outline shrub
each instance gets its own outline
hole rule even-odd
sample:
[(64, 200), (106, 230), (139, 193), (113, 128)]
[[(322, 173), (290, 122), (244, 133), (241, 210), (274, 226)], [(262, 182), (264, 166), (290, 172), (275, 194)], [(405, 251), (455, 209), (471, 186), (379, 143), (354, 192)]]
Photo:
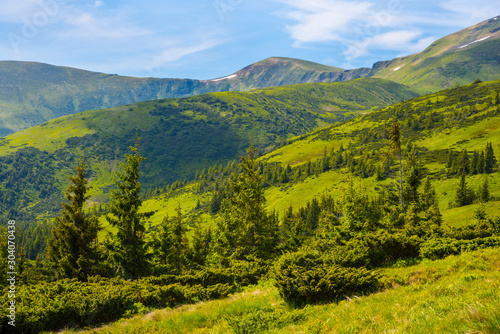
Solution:
[[(146, 279), (134, 281), (130, 281), (116, 278), (110, 279), (99, 277), (91, 277), (88, 282), (80, 282), (74, 279), (67, 279), (49, 283), (42, 283), (35, 285), (20, 285), (16, 294), (16, 327), (12, 328), (7, 323), (8, 319), (3, 311), (0, 326), (2, 334), (10, 329), (14, 329), (16, 333), (37, 333), (41, 331), (57, 330), (67, 327), (83, 327), (116, 320), (123, 316), (154, 308), (167, 307), (204, 300), (225, 297), (236, 290), (235, 285), (218, 283), (205, 287), (199, 284), (190, 286), (177, 283), (165, 285), (153, 284)], [(5, 294), (1, 301), (2, 308), (6, 309), (8, 300)]]
[(332, 263), (333, 258), (325, 256), (318, 252), (313, 250), (304, 250), (299, 252), (289, 253), (284, 255), (276, 262), (273, 272), (275, 280), (275, 284), (278, 289), (280, 294), (287, 303), (300, 307), (306, 304), (324, 303), (328, 302), (337, 301), (350, 295), (366, 293), (372, 291), (376, 288), (378, 281), (378, 275), (364, 268), (346, 268)]
[(436, 259), (440, 259), (450, 255), (457, 255), (463, 252), (467, 252), (490, 247), (500, 247), (500, 237), (496, 236), (492, 236), (490, 237), (481, 238), (471, 239), (473, 240), (466, 239), (438, 238), (428, 240), (423, 243), (420, 250), (421, 257), (435, 260)]

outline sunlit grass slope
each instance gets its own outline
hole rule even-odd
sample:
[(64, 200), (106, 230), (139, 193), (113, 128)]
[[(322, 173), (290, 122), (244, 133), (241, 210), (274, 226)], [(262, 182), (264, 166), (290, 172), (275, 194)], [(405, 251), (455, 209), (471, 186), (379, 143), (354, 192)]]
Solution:
[[(303, 309), (294, 309), (285, 304), (271, 281), (265, 281), (223, 300), (210, 301), (171, 309), (164, 309), (120, 321), (85, 333), (283, 333), (498, 333), (500, 329), (500, 249), (492, 248), (463, 254), (436, 261), (425, 261), (413, 266), (382, 269), (380, 291), (366, 296), (345, 296), (345, 300), (338, 303), (310, 306)], [(63, 333), (75, 333), (75, 331), (63, 331)]]
[(262, 150), (271, 149), (292, 137), (355, 117), (361, 113), (418, 96), (407, 87), (383, 79), (360, 79), (349, 82), (306, 84), (264, 89), (241, 93), (235, 92), (215, 93), (180, 99), (164, 99), (101, 110), (88, 111), (55, 119), (0, 139), (0, 162), (4, 168), (0, 171), (0, 188), (6, 192), (1, 211), (15, 210), (15, 214), (24, 221), (32, 221), (35, 217), (48, 212), (56, 212), (67, 184), (67, 177), (73, 172), (78, 162), (84, 154), (93, 188), (91, 202), (97, 204), (106, 201), (113, 183), (113, 173), (119, 169), (137, 132), (140, 137), (140, 153), (147, 158), (142, 165), (141, 182), (144, 188), (163, 187), (180, 179), (192, 179), (198, 170), (236, 159), (251, 140)]
[[(496, 157), (500, 159), (500, 118), (499, 105), (500, 80), (482, 83), (477, 83), (424, 96), (374, 112), (341, 124), (318, 130), (310, 134), (291, 138), (287, 144), (261, 157), (262, 162), (270, 164), (280, 164), (283, 168), (289, 165), (293, 168), (321, 159), (325, 152), (337, 151), (342, 146), (346, 152), (351, 150), (355, 151), (357, 160), (365, 156), (370, 165), (380, 166), (384, 150), (388, 152), (389, 144), (387, 133), (395, 116), (403, 128), (402, 136), (404, 146), (411, 141), (420, 148), (420, 162), (425, 171), (425, 175), (430, 177), (436, 190), (440, 208), (445, 222), (455, 226), (465, 224), (471, 220), (479, 204), (458, 208), (453, 208), (459, 181), (457, 175), (450, 175), (447, 166), (447, 153), (450, 149), (458, 153), (465, 149), (470, 154), (473, 150), (482, 151), (487, 142), (492, 142)], [(347, 179), (352, 175), (347, 167), (337, 168), (293, 182), (265, 187), (265, 194), (269, 212), (275, 210), (281, 217), (289, 206), (296, 208), (303, 206), (314, 198), (327, 193), (340, 200), (347, 185)], [(384, 186), (395, 185), (398, 178), (398, 164), (394, 163), (388, 178), (379, 181), (375, 176), (364, 177), (354, 176), (354, 183), (357, 189), (365, 194), (373, 195)], [(495, 198), (500, 198), (500, 173), (497, 171), (491, 174), (479, 174), (468, 177), (468, 185), (476, 192), (487, 177), (490, 193)], [(500, 215), (499, 202), (486, 203), (485, 209), (490, 216)], [(194, 214), (194, 196), (191, 201), (178, 201), (187, 214)], [(201, 203), (207, 203), (213, 193), (209, 191), (199, 198)], [(185, 189), (186, 193), (198, 196), (202, 193)], [(173, 214), (173, 211), (159, 210), (159, 215)], [(198, 189), (201, 182), (197, 181), (191, 185), (191, 189)], [(173, 201), (175, 197), (164, 196), (164, 201)], [(155, 199), (155, 205), (160, 206), (161, 199)]]

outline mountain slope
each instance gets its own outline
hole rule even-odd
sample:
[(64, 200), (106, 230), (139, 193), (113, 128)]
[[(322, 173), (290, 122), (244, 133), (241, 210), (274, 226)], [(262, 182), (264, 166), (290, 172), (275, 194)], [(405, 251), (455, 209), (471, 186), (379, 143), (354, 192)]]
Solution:
[(103, 110), (89, 111), (59, 118), (5, 137), (0, 142), (0, 192), (1, 212), (22, 215), (26, 222), (44, 211), (57, 212), (62, 192), (66, 188), (67, 174), (71, 172), (84, 152), (89, 166), (89, 172), (94, 184), (94, 201), (100, 202), (105, 199), (112, 183), (112, 172), (118, 168), (118, 162), (124, 159), (136, 130), (141, 138), (141, 153), (148, 159), (144, 162), (141, 182), (144, 187), (161, 187), (176, 180), (193, 178), (197, 170), (230, 161), (239, 156), (253, 136), (254, 144), (264, 150), (269, 149), (293, 136), (299, 135), (327, 125), (348, 119), (378, 106), (388, 105), (415, 97), (415, 93), (406, 87), (386, 80), (364, 78), (344, 83), (329, 83), (306, 84), (265, 89), (248, 92), (234, 92), (214, 93), (179, 99), (157, 100)]
[[(346, 122), (338, 124), (289, 140), (287, 144), (261, 157), (267, 209), (271, 212), (275, 210), (282, 217), (291, 205), (295, 210), (306, 205), (315, 198), (328, 194), (339, 200), (345, 194), (349, 178), (354, 177), (356, 188), (364, 193), (374, 197), (383, 189), (393, 192), (399, 173), (397, 161), (389, 159), (389, 166), (384, 161), (384, 152), (389, 149), (388, 131), (395, 116), (401, 124), (404, 156), (408, 155), (406, 148), (411, 143), (418, 146), (418, 156), (424, 175), (430, 177), (437, 192), (437, 197), (445, 222), (453, 226), (465, 224), (474, 219), (474, 211), (482, 205), (475, 204), (457, 208), (453, 207), (460, 175), (458, 171), (463, 165), (462, 159), (464, 150), (472, 162), (474, 152), (484, 152), (486, 143), (491, 142), (497, 159), (500, 155), (500, 80), (464, 86), (420, 97), (400, 103)], [(166, 215), (172, 216), (179, 202), (186, 217), (203, 214), (205, 221), (210, 221), (209, 210), (215, 192), (215, 183), (220, 188), (227, 176), (212, 168), (210, 174), (193, 182), (178, 190), (155, 197), (145, 202), (145, 210), (159, 210), (152, 220), (155, 225)], [(475, 173), (467, 176), (469, 187), (476, 192), (487, 177), (492, 201), (484, 205), (488, 216), (500, 215), (500, 172), (497, 164), (495, 172), (489, 174)], [(288, 170), (286, 183), (274, 175), (281, 175), (284, 170)], [(450, 152), (455, 154), (454, 162), (449, 166)], [(403, 168), (407, 168), (405, 158)], [(215, 181), (207, 182), (207, 178)]]
[(423, 51), (413, 55), (375, 64), (372, 70), (372, 76), (391, 80), (408, 85), (421, 91), (434, 91), (459, 85), (467, 84), (478, 78), (485, 80), (496, 80), (500, 78), (500, 15), (440, 39), (432, 44)]
[(362, 77), (375, 77), (384, 78), (410, 86), (421, 93), (433, 92), (459, 84), (467, 84), (478, 78), (485, 80), (497, 80), (500, 76), (500, 19), (496, 17), (445, 37), (437, 41), (423, 51), (414, 55), (376, 63), (372, 68), (345, 70), (334, 67), (291, 58), (273, 57), (260, 61), (230, 75), (212, 80), (133, 78), (37, 63), (4, 61), (0, 63), (0, 137), (33, 126), (54, 118), (87, 110), (100, 109), (155, 99), (190, 96), (210, 92), (233, 91), (246, 91), (252, 89), (301, 83), (346, 81)]

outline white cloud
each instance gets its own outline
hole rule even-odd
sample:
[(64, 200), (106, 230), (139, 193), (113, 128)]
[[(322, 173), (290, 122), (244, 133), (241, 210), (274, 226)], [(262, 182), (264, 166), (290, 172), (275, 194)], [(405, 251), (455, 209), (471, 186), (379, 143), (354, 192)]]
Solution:
[(18, 23), (23, 22), (23, 19), (29, 19), (36, 13), (43, 10), (41, 6), (39, 0), (25, 0), (21, 1), (17, 0), (2, 0), (0, 3), (0, 21)]
[(422, 32), (418, 30), (399, 30), (397, 31), (391, 31), (366, 38), (357, 42), (351, 43), (344, 54), (349, 61), (363, 56), (371, 49), (394, 50), (404, 52), (405, 54), (419, 52), (435, 40), (434, 37), (419, 38), (422, 34)]
[(61, 37), (73, 39), (113, 39), (128, 38), (146, 35), (150, 33), (147, 29), (136, 27), (126, 22), (126, 19), (119, 16), (99, 16), (94, 13), (88, 12), (75, 12), (66, 14), (65, 21), (67, 26), (65, 31), (60, 33)]
[(306, 43), (317, 42), (342, 41), (342, 34), (349, 30), (351, 23), (356, 20), (366, 20), (370, 15), (370, 11), (372, 4), (368, 2), (364, 2), (316, 0), (307, 1), (295, 0), (277, 0), (293, 8), (290, 10), (286, 10), (280, 13), (282, 15), (296, 22), (295, 24), (285, 27), (294, 41), (294, 46), (299, 47)]
[(146, 69), (150, 70), (180, 59), (188, 55), (210, 49), (222, 43), (222, 41), (214, 39), (205, 39), (201, 42), (190, 45), (171, 45), (153, 57), (152, 61)]
[(102, 7), (100, 6), (104, 6), (104, 2), (100, 0), (96, 0), (98, 1), (95, 1), (94, 7), (97, 8)]
[(491, 1), (482, 1), (479, 3), (478, 1), (462, 0), (448, 0), (440, 2), (440, 6), (444, 9), (453, 12), (458, 16), (458, 24), (472, 25), (478, 23), (483, 20), (491, 18), (499, 14), (500, 2), (499, 0)]

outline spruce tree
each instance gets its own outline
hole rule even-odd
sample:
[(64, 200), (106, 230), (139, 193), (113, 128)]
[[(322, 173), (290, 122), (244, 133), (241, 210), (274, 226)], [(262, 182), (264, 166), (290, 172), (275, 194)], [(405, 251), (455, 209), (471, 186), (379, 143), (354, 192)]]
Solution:
[(493, 173), (496, 166), (497, 161), (493, 150), (492, 144), (491, 142), (486, 144), (485, 154), (484, 163), (484, 172), (488, 174)]
[(488, 178), (489, 177), (485, 176), (483, 184), (480, 187), (478, 192), (478, 196), (481, 201), (482, 202), (484, 203), (489, 201), (490, 199), (490, 195), (488, 182)]
[(215, 256), (226, 258), (231, 257), (242, 260), (254, 258), (267, 258), (274, 253), (278, 235), (278, 227), (274, 225), (275, 220), (268, 216), (265, 209), (265, 198), (263, 193), (261, 176), (257, 167), (255, 149), (252, 144), (247, 150), (247, 156), (241, 158), (239, 166), (241, 170), (234, 181), (231, 181), (231, 196), (224, 199), (218, 220), (214, 241)]
[(178, 273), (185, 267), (186, 261), (186, 254), (188, 250), (188, 241), (186, 235), (186, 229), (183, 223), (183, 218), (180, 205), (176, 208), (176, 216), (172, 218), (165, 217), (159, 228), (159, 232), (155, 235), (151, 244), (151, 248), (153, 252), (154, 263), (164, 271), (165, 270)]
[(211, 240), (211, 230), (210, 228), (206, 230), (202, 228), (200, 223), (201, 222), (197, 221), (194, 227), (194, 231), (192, 237), (192, 241), (186, 255), (186, 258), (189, 265), (194, 268), (198, 268), (205, 265), (207, 257), (209, 253)]
[(127, 163), (122, 163), (123, 173), (116, 172), (115, 183), (118, 190), (112, 190), (111, 195), (111, 201), (108, 207), (109, 213), (106, 217), (107, 221), (118, 230), (112, 237), (106, 241), (106, 247), (108, 250), (109, 260), (116, 268), (118, 273), (123, 276), (129, 278), (135, 278), (147, 273), (148, 266), (146, 245), (145, 240), (145, 221), (143, 220), (152, 216), (155, 212), (139, 212), (142, 202), (140, 197), (141, 185), (139, 181), (139, 168), (140, 164), (145, 158), (139, 155), (139, 138), (136, 134), (135, 141), (135, 146), (130, 148), (133, 154), (126, 154)]
[(391, 147), (391, 152), (398, 155), (399, 157), (400, 184), (400, 199), (401, 211), (404, 212), (403, 191), (403, 177), (402, 164), (401, 141), (400, 126), (396, 119), (393, 123), (391, 128), (389, 132), (390, 143)]
[(82, 158), (76, 169), (78, 175), (69, 177), (70, 185), (65, 193), (65, 197), (69, 203), (62, 203), (62, 208), (61, 215), (55, 218), (55, 225), (52, 231), (52, 239), (48, 241), (48, 248), (47, 257), (50, 267), (55, 271), (58, 278), (77, 278), (80, 280), (86, 280), (88, 275), (92, 274), (93, 267), (97, 264), (99, 257), (97, 246), (97, 238), (100, 228), (98, 219), (95, 212), (87, 213), (84, 210), (84, 205), (89, 197), (87, 193), (90, 188), (87, 183), (84, 158)]
[(415, 148), (413, 148), (408, 155), (407, 171), (405, 176), (405, 180), (404, 195), (405, 200), (408, 204), (412, 202), (418, 207), (419, 205), (419, 198), (418, 189), (422, 182), (423, 172), (417, 158), (417, 152)]
[(473, 196), (472, 192), (468, 187), (466, 180), (466, 174), (462, 173), (458, 187), (456, 195), (455, 203), (457, 207), (459, 207), (467, 205), (472, 204), (473, 200)]

